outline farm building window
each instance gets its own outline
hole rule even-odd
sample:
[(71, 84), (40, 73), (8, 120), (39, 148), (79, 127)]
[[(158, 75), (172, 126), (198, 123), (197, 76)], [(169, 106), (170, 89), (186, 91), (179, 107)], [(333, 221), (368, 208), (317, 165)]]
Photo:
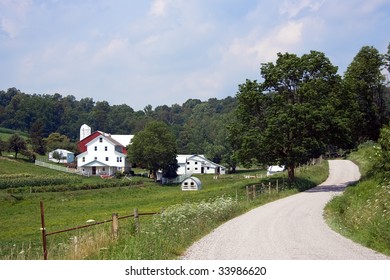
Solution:
[(207, 170), (211, 169), (209, 168), (211, 167), (207, 167)]
[(103, 173), (105, 171), (105, 167), (103, 167), (102, 169)]
[(187, 168), (187, 170), (190, 170), (190, 168)]
[(99, 139), (100, 144), (101, 143), (103, 142), (103, 138), (101, 136)]
[(106, 157), (105, 160), (108, 161), (109, 161), (109, 157)]
[(94, 157), (94, 160), (97, 160), (97, 157)]
[(82, 162), (85, 162), (85, 157), (83, 157), (82, 160)]
[(106, 145), (105, 147), (105, 151), (108, 151), (108, 147)]
[(198, 163), (199, 162), (195, 162), (196, 166)]
[(198, 170), (198, 168), (195, 168), (195, 170)]
[(94, 151), (97, 151), (97, 146), (94, 146)]
[(187, 162), (187, 164), (190, 164), (190, 162)]

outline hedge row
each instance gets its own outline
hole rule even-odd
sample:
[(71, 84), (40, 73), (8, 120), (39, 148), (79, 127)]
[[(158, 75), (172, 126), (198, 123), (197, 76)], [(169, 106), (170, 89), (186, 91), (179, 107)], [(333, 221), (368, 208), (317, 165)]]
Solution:
[(74, 177), (67, 177), (63, 176), (59, 177), (58, 176), (54, 177), (30, 177), (26, 176), (28, 177), (8, 178), (9, 179), (0, 178), (0, 189), (17, 188), (23, 187), (46, 186), (60, 185), (69, 184), (76, 184), (82, 181), (81, 180), (81, 179)]
[(24, 193), (31, 192), (35, 193), (52, 192), (75, 191), (82, 190), (86, 190), (106, 188), (117, 187), (142, 185), (144, 180), (131, 180), (133, 181), (125, 180), (114, 180), (109, 182), (106, 181), (101, 183), (87, 184), (78, 185), (76, 184), (66, 184), (52, 185), (34, 186), (30, 188), (23, 187), (15, 188), (11, 188), (7, 189), (7, 193)]

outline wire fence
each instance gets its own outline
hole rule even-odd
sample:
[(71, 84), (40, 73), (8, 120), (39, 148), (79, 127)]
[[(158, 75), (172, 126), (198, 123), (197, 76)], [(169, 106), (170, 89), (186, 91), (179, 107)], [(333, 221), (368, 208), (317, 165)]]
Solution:
[(81, 225), (70, 228), (49, 232), (47, 231), (45, 223), (45, 214), (43, 201), (40, 201), (41, 221), (42, 243), (43, 252), (43, 256), (44, 260), (48, 260), (47, 237), (53, 235), (72, 231), (81, 229), (95, 226), (107, 223), (112, 223), (111, 230), (112, 234), (112, 238), (116, 239), (120, 236), (118, 235), (119, 229), (119, 220), (124, 219), (130, 218), (134, 218), (135, 228), (137, 233), (141, 232), (140, 231), (140, 225), (139, 216), (150, 216), (158, 214), (161, 214), (161, 212), (153, 212), (139, 213), (137, 208), (134, 209), (134, 213), (129, 215), (124, 216), (120, 216), (116, 213), (111, 214), (113, 218), (102, 221), (95, 222), (95, 221), (85, 225)]

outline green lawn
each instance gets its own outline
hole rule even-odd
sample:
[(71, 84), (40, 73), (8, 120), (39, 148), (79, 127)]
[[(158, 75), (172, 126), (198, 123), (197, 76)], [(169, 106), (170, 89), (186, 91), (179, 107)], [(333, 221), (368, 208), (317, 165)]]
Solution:
[[(201, 191), (182, 192), (179, 185), (169, 186), (162, 186), (146, 178), (137, 177), (132, 180), (140, 180), (137, 185), (130, 185), (132, 181), (128, 181), (127, 186), (101, 188), (88, 190), (32, 193), (28, 192), (10, 193), (10, 189), (0, 190), (0, 259), (38, 259), (42, 258), (40, 223), (40, 201), (44, 202), (47, 232), (50, 232), (83, 224), (90, 219), (97, 221), (110, 219), (112, 213), (118, 213), (120, 217), (133, 213), (133, 208), (138, 208), (140, 212), (157, 212), (172, 205), (205, 201), (223, 196), (235, 198), (248, 209), (257, 205), (298, 192), (294, 189), (269, 196), (261, 195), (261, 199), (254, 202), (247, 203), (245, 186), (249, 184), (259, 183), (262, 179), (245, 179), (242, 174), (226, 175), (217, 180), (210, 175), (199, 176), (202, 182), (203, 187)], [(59, 172), (33, 165), (22, 160), (17, 161), (3, 158), (0, 161), (0, 186), (2, 174), (19, 174), (39, 176), (59, 176)], [(323, 164), (298, 173), (301, 182), (314, 186), (324, 180), (327, 176), (327, 165)], [(50, 244), (61, 244), (67, 242), (74, 233), (60, 234), (48, 237)], [(81, 183), (100, 184), (107, 182), (123, 182), (118, 179), (104, 180), (98, 177), (83, 178)], [(251, 174), (264, 175), (265, 171), (252, 170), (247, 172)], [(19, 255), (18, 252), (25, 251), (27, 246), (29, 250), (29, 255)], [(279, 176), (280, 184), (283, 180)], [(241, 209), (236, 214), (240, 214)]]
[(6, 141), (15, 133), (19, 134), (22, 138), (26, 140), (28, 138), (28, 134), (24, 132), (14, 130), (1, 127), (0, 128), (0, 139), (4, 141)]

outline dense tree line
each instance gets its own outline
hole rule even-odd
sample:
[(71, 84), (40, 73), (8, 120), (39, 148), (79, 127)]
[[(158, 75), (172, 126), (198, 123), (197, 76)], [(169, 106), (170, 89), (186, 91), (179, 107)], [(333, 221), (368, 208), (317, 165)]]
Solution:
[(161, 121), (170, 126), (176, 142), (178, 153), (195, 154), (206, 154), (212, 159), (219, 163), (229, 156), (226, 141), (227, 133), (226, 126), (236, 106), (236, 98), (230, 97), (220, 100), (212, 98), (207, 101), (202, 101), (198, 99), (190, 99), (181, 105), (177, 104), (170, 106), (164, 105), (153, 108), (149, 105), (142, 110), (136, 111), (126, 104), (118, 105), (111, 105), (105, 101), (95, 101), (91, 98), (85, 98), (78, 100), (73, 96), (63, 96), (57, 93), (53, 95), (43, 94), (26, 94), (15, 88), (11, 88), (6, 91), (0, 91), (0, 127), (29, 132), (31, 145), (34, 151), (40, 154), (55, 148), (61, 148), (75, 150), (74, 142), (78, 141), (80, 126), (86, 122), (94, 130), (99, 130), (114, 134), (136, 134), (144, 129), (149, 122), (156, 121)]
[(129, 105), (111, 105), (106, 101), (95, 101), (91, 98), (84, 98), (77, 100), (73, 95), (63, 96), (59, 94), (26, 94), (15, 88), (0, 91), (0, 127), (24, 131), (29, 133), (31, 146), (34, 151), (41, 154), (52, 148), (60, 148), (75, 149), (74, 143), (78, 140), (80, 126), (85, 123), (94, 129), (116, 134), (136, 134), (144, 130), (148, 124), (157, 121), (166, 123), (175, 140), (178, 154), (204, 154), (215, 162), (224, 164), (234, 169), (237, 163), (252, 164), (282, 163), (288, 165), (292, 176), (294, 165), (311, 157), (323, 154), (329, 147), (352, 148), (367, 140), (377, 141), (381, 127), (389, 123), (390, 111), (390, 93), (388, 79), (384, 73), (390, 70), (390, 45), (387, 54), (380, 54), (375, 48), (366, 46), (361, 49), (350, 64), (343, 76), (337, 75), (337, 69), (322, 52), (313, 51), (300, 57), (294, 54), (279, 54), (276, 63), (262, 63), (260, 70), (262, 82), (248, 80), (238, 87), (237, 96), (219, 100), (213, 97), (206, 101), (191, 98), (182, 104), (163, 105), (153, 108), (150, 104), (142, 110), (135, 111)]

